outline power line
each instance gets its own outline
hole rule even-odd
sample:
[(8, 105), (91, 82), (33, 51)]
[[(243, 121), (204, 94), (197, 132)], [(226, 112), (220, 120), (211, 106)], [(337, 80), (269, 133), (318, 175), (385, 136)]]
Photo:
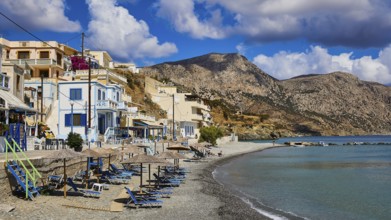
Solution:
[(44, 41), (26, 29), (14, 21), (10, 18), (0, 11), (0, 15), (1, 15), (21, 29), (32, 36), (33, 37), (45, 44), (54, 49), (58, 49), (52, 46), (48, 43)]

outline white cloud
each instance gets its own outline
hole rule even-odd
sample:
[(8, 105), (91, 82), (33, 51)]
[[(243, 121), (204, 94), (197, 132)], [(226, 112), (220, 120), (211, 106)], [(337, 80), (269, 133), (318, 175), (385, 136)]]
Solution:
[(236, 49), (240, 54), (245, 55), (247, 48), (247, 46), (243, 43), (241, 43), (237, 45), (236, 48)]
[[(36, 0), (32, 1), (22, 0), (0, 0), (0, 10), (13, 20), (19, 24), (22, 24), (25, 28), (43, 30), (47, 30), (57, 32), (77, 32), (81, 30), (81, 24), (77, 21), (72, 21), (67, 17), (66, 17), (64, 12), (66, 7), (63, 0)], [(4, 25), (10, 27), (10, 23), (3, 22), (1, 25)]]
[[(178, 32), (190, 34), (193, 38), (223, 38), (230, 35), (241, 35), (254, 42), (264, 42), (304, 38), (310, 41), (327, 45), (339, 45), (359, 47), (368, 47), (372, 46), (381, 47), (385, 46), (391, 42), (391, 3), (387, 0), (291, 0), (183, 0), (179, 1), (165, 0), (159, 0), (157, 4), (158, 16), (169, 20)], [(215, 20), (212, 13), (216, 13)]]
[(106, 50), (110, 53), (116, 56), (116, 58), (124, 60), (147, 57), (154, 58), (167, 56), (177, 52), (177, 48), (175, 44), (166, 42), (161, 44), (159, 44), (157, 37), (150, 34), (148, 24), (142, 20), (137, 20), (130, 14), (128, 10), (123, 7), (117, 5), (115, 0), (107, 0), (103, 1), (99, 0), (87, 0), (91, 17), (88, 27), (88, 38), (89, 44), (97, 49)]
[(188, 0), (182, 0), (178, 1), (168, 0), (160, 0), (156, 5), (158, 9), (157, 14), (160, 17), (170, 20), (173, 24), (175, 28), (178, 32), (185, 33), (189, 33), (192, 37), (200, 39), (205, 38), (220, 39), (225, 37), (225, 33), (221, 28), (222, 19), (220, 10), (212, 10), (208, 12), (210, 19), (200, 19), (200, 17), (195, 14), (195, 3), (198, 1)]
[(311, 47), (309, 51), (298, 53), (282, 51), (269, 57), (261, 54), (253, 58), (253, 62), (259, 67), (266, 72), (278, 79), (286, 79), (301, 75), (315, 73), (322, 74), (337, 71), (342, 71), (352, 73), (356, 75), (363, 80), (380, 82), (384, 84), (391, 83), (391, 45), (390, 45), (381, 51), (378, 58), (374, 58), (367, 56), (356, 59), (352, 58), (353, 53), (342, 53), (338, 55), (332, 55), (328, 53), (327, 49), (317, 46)]

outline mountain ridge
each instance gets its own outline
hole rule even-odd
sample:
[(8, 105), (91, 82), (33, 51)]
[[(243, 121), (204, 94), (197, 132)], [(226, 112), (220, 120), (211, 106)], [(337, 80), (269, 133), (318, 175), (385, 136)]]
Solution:
[[(312, 135), (345, 135), (368, 134), (385, 134), (391, 133), (391, 121), (389, 117), (391, 113), (391, 88), (379, 83), (363, 81), (351, 73), (336, 72), (325, 74), (308, 74), (284, 80), (278, 80), (263, 71), (245, 57), (239, 54), (232, 53), (228, 54), (212, 53), (179, 61), (159, 64), (143, 68), (142, 73), (161, 79), (168, 79), (177, 85), (181, 85), (205, 99), (214, 100), (220, 100), (232, 106), (234, 111), (243, 111), (247, 114), (254, 115), (268, 115), (267, 123), (275, 125), (273, 128), (263, 132), (270, 132), (269, 130), (285, 133)], [(256, 128), (252, 128), (255, 137), (262, 132), (257, 123), (253, 123)], [(218, 122), (223, 126), (230, 126), (230, 120)]]

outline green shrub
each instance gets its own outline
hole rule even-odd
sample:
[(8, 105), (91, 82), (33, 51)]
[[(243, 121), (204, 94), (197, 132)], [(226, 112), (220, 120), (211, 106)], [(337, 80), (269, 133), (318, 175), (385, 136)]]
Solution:
[(69, 147), (74, 149), (76, 151), (81, 152), (82, 150), (83, 140), (80, 134), (76, 133), (69, 132), (67, 139), (67, 143)]
[(223, 137), (223, 132), (220, 128), (213, 126), (209, 126), (211, 127), (204, 127), (200, 129), (200, 137), (199, 142), (201, 142), (205, 141), (211, 143), (212, 145), (216, 145), (216, 140), (221, 137)]

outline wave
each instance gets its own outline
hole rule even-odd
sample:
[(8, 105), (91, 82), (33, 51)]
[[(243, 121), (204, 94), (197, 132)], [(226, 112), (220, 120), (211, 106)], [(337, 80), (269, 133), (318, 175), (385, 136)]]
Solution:
[(307, 218), (301, 217), (291, 212), (288, 212), (267, 206), (265, 205), (257, 199), (245, 193), (233, 185), (232, 185), (228, 183), (223, 183), (217, 179), (217, 175), (223, 175), (221, 174), (225, 172), (220, 171), (216, 168), (212, 173), (212, 175), (215, 181), (229, 190), (231, 194), (239, 198), (245, 203), (252, 209), (256, 211), (260, 214), (271, 219), (276, 220), (286, 220), (290, 219), (297, 220), (304, 220)]

